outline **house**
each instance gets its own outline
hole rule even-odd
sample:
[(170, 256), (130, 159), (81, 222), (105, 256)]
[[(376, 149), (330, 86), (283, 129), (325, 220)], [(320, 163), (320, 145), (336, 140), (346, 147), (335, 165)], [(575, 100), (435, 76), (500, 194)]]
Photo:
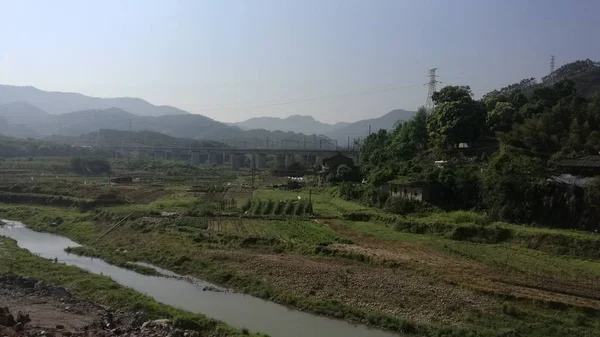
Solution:
[(557, 165), (563, 172), (575, 175), (589, 176), (596, 175), (600, 175), (600, 155), (590, 155), (585, 157), (576, 159), (571, 159), (563, 160), (557, 163)]
[(354, 167), (354, 160), (351, 158), (338, 153), (338, 154), (322, 159), (323, 169), (326, 171), (332, 172), (336, 172), (338, 167), (342, 165), (346, 165), (351, 168)]
[(390, 197), (397, 197), (409, 200), (420, 201), (427, 201), (431, 200), (431, 192), (429, 187), (425, 184), (402, 184), (390, 183)]
[(436, 194), (442, 191), (437, 191), (435, 185), (423, 182), (416, 182), (408, 180), (396, 180), (388, 182), (383, 188), (385, 193), (389, 193), (390, 197), (394, 197), (417, 201), (430, 202), (434, 201)]
[(320, 186), (328, 182), (328, 178), (336, 174), (338, 169), (341, 165), (345, 165), (349, 167), (352, 171), (352, 176), (357, 177), (360, 175), (358, 171), (358, 167), (355, 167), (353, 159), (338, 153), (338, 154), (322, 159), (322, 170), (318, 173), (317, 184)]

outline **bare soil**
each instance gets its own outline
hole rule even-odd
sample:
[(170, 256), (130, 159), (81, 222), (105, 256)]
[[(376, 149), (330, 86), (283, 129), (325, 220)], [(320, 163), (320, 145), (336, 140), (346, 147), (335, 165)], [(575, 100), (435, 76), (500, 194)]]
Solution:
[[(118, 336), (131, 337), (143, 336), (162, 337), (201, 337), (197, 332), (172, 328), (170, 320), (161, 320), (149, 321), (143, 312), (128, 313), (122, 312), (116, 312), (99, 305), (81, 300), (70, 295), (66, 289), (49, 286), (40, 281), (34, 279), (15, 276), (0, 276), (0, 336), (20, 337), (24, 336), (65, 337), (85, 337), (89, 336), (106, 337)], [(28, 317), (30, 318), (17, 323), (18, 317)]]

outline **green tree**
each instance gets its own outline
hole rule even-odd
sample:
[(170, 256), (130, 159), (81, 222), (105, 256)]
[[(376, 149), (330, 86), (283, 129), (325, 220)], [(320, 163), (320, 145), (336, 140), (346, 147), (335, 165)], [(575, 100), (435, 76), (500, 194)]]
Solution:
[(415, 116), (408, 121), (396, 127), (391, 136), (390, 145), (391, 151), (394, 155), (395, 158), (408, 159), (412, 158), (426, 147), (428, 141), (427, 122), (427, 112), (424, 107), (420, 107)]
[(471, 142), (479, 138), (482, 133), (485, 122), (485, 110), (480, 102), (473, 100), (470, 87), (466, 86), (448, 86), (435, 93), (432, 98), (436, 105), (428, 124), (429, 136), (438, 140), (437, 144), (447, 147), (457, 147), (460, 143), (467, 142)]
[(379, 130), (379, 131), (368, 136), (363, 142), (360, 147), (360, 154), (362, 159), (362, 163), (361, 167), (365, 175), (369, 175), (380, 167), (386, 164), (391, 158), (387, 148), (390, 138), (389, 133), (385, 130)]
[(488, 112), (487, 117), (487, 123), (490, 131), (496, 132), (497, 131), (502, 132), (506, 132), (511, 130), (516, 116), (516, 111), (512, 104), (508, 102), (497, 102), (495, 106), (492, 110)]
[(484, 170), (483, 177), (483, 201), (493, 217), (503, 220), (512, 221), (531, 221), (540, 202), (541, 197), (540, 192), (540, 183), (543, 181), (544, 175), (543, 165), (539, 159), (521, 155), (503, 152), (498, 154), (490, 160), (488, 167)]
[(347, 164), (343, 164), (339, 166), (338, 166), (336, 174), (336, 179), (343, 182), (350, 181), (352, 180), (353, 172), (352, 168), (346, 165)]

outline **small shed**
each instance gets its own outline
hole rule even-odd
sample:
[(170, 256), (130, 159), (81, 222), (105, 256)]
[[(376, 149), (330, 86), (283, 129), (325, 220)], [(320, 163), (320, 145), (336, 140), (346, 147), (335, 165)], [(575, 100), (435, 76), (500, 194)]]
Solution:
[(333, 172), (337, 171), (337, 168), (342, 165), (346, 165), (351, 168), (354, 166), (354, 160), (351, 158), (338, 153), (338, 154), (325, 158), (324, 158), (322, 162), (324, 170), (329, 171), (333, 171)]
[(422, 182), (414, 182), (397, 180), (388, 182), (386, 188), (388, 192), (391, 197), (396, 197), (405, 199), (409, 200), (429, 202), (433, 200), (433, 189), (434, 191), (433, 185)]
[(591, 155), (576, 159), (571, 159), (563, 160), (557, 163), (557, 166), (562, 169), (563, 172), (576, 175), (582, 175), (586, 176), (593, 175), (600, 175), (600, 155)]

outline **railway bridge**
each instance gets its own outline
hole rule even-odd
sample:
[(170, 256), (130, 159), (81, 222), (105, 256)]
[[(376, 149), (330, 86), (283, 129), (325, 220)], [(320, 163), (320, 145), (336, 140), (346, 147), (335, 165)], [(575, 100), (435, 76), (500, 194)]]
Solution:
[(257, 169), (265, 169), (268, 156), (274, 157), (278, 164), (282, 164), (286, 166), (295, 161), (299, 161), (308, 166), (321, 163), (321, 159), (337, 154), (341, 154), (350, 157), (359, 165), (360, 161), (358, 147), (344, 148), (332, 148), (282, 147), (273, 148), (263, 147), (229, 147), (225, 146), (219, 147), (169, 147), (143, 146), (125, 145), (123, 146), (103, 146), (102, 149), (112, 151), (115, 157), (128, 158), (146, 158), (176, 160), (187, 160), (193, 164), (205, 163), (210, 164), (229, 164), (233, 170), (243, 168), (249, 160), (249, 167)]

